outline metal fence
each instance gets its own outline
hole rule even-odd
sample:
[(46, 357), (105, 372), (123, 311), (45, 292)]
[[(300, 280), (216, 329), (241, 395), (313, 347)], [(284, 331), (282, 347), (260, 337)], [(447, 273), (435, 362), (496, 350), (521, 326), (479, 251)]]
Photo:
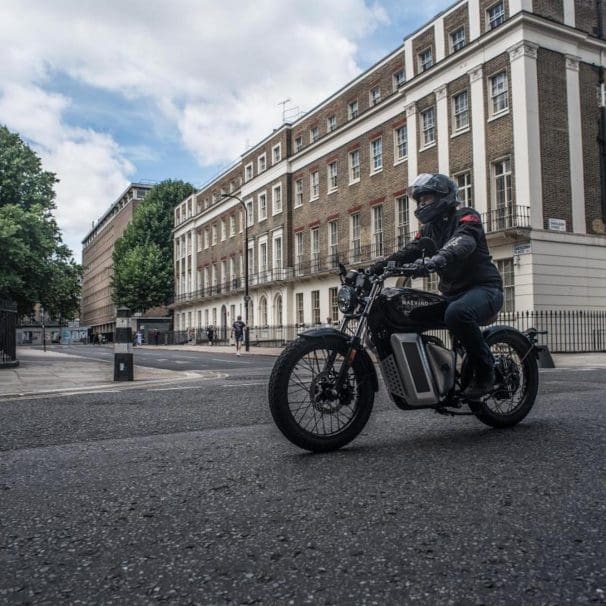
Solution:
[[(547, 333), (538, 335), (538, 345), (546, 345), (552, 353), (577, 353), (606, 352), (606, 310), (547, 310), (542, 311), (502, 312), (495, 323), (509, 325), (523, 331), (533, 328), (540, 333)], [(281, 346), (295, 339), (299, 332), (314, 327), (311, 325), (286, 325), (282, 326), (250, 327), (250, 346)], [(163, 333), (163, 344), (209, 344), (209, 336), (205, 328)], [(219, 327), (214, 329), (212, 342), (219, 344), (226, 344), (230, 342), (231, 334), (231, 327)], [(447, 342), (449, 340), (447, 331), (430, 331)]]
[(16, 336), (17, 314), (17, 308), (16, 303), (5, 300), (0, 300), (0, 365), (11, 364), (16, 362)]

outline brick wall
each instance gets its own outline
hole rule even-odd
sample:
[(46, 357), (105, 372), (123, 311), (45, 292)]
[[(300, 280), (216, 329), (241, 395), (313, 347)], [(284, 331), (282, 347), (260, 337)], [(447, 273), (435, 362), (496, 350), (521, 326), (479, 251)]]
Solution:
[(533, 5), (532, 10), (536, 14), (558, 22), (563, 23), (564, 14), (563, 7), (563, 0), (533, 0)]
[(540, 139), (542, 166), (543, 207), (545, 226), (548, 218), (566, 219), (567, 231), (572, 231), (572, 212), (571, 199), (567, 96), (565, 56), (539, 47), (537, 61), (540, 125)]
[(408, 59), (414, 61), (414, 74), (417, 75), (421, 72), (419, 64), (419, 53), (427, 49), (431, 48), (434, 65), (436, 61), (435, 46), (435, 38), (434, 27), (432, 26), (425, 31), (414, 38), (412, 42), (413, 53), (413, 57)]
[(455, 174), (468, 170), (473, 173), (473, 150), (471, 129), (452, 138), (453, 128), (452, 97), (466, 89), (468, 92), (468, 105), (470, 113), (470, 124), (473, 124), (473, 109), (471, 101), (471, 93), (468, 75), (465, 75), (449, 83), (448, 88), (449, 118), (449, 151), (450, 173)]
[[(597, 24), (596, 0), (575, 0), (575, 27), (593, 36), (596, 36), (594, 29)], [(603, 23), (602, 27), (606, 32), (606, 5), (603, 11)]]
[[(488, 31), (488, 23), (487, 10), (497, 3), (497, 0), (480, 0), (480, 28), (482, 34)], [(506, 20), (509, 16), (509, 4), (508, 0), (504, 0), (505, 18)]]

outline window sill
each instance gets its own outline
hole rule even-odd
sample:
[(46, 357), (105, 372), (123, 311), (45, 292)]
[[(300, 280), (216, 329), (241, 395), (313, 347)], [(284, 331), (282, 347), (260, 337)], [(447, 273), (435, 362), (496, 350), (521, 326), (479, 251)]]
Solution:
[(452, 139), (464, 134), (470, 132), (470, 127), (466, 127), (466, 128), (456, 131), (453, 133), (452, 133), (450, 138)]
[(437, 146), (435, 141), (433, 142), (420, 148), (419, 147), (419, 152), (422, 152), (430, 149)]
[(349, 186), (354, 185), (360, 182), (360, 178), (356, 179), (351, 181), (349, 181)]
[(275, 216), (281, 214), (283, 211), (283, 209), (279, 209), (281, 210), (275, 211), (271, 214), (273, 215), (271, 216)]
[(318, 196), (314, 198), (310, 198), (309, 202), (314, 202), (318, 200), (319, 200), (319, 196)]
[(406, 156), (402, 158), (395, 161), (394, 162), (394, 166), (405, 163), (408, 159), (408, 156)]
[(303, 207), (303, 203), (299, 203), (301, 204), (294, 205), (293, 208), (296, 209), (301, 208)]
[(487, 122), (491, 122), (505, 116), (509, 114), (509, 108), (506, 109), (496, 114), (494, 114), (489, 118), (488, 118)]
[(370, 172), (369, 175), (372, 176), (373, 176), (382, 172), (383, 170), (382, 166), (381, 168), (375, 169), (375, 170)]
[(327, 193), (328, 195), (338, 192), (338, 187), (336, 188), (334, 188), (327, 191)]

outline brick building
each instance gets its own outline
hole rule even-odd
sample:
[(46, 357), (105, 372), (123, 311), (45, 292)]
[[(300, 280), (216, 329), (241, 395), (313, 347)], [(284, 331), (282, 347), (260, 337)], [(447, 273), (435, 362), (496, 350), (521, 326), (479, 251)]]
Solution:
[[(112, 274), (113, 262), (112, 255), (115, 243), (122, 235), (130, 222), (137, 207), (152, 187), (152, 185), (132, 182), (94, 225), (83, 241), (82, 263), (83, 268), (80, 325), (88, 327), (90, 336), (103, 335), (105, 339), (111, 340), (115, 324), (116, 311), (112, 298), (110, 278)], [(170, 322), (165, 308), (158, 308), (149, 311), (137, 320), (137, 326), (144, 319), (157, 323), (159, 329), (168, 330)]]
[(365, 266), (402, 245), (418, 230), (413, 207), (405, 195), (406, 185), (420, 172), (441, 172), (454, 176), (462, 199), (482, 214), (494, 258), (504, 278), (506, 293), (505, 310), (606, 309), (606, 241), (600, 182), (598, 67), (604, 64), (606, 43), (596, 37), (597, 11), (593, 0), (460, 0), (405, 39), (403, 45), (292, 124), (285, 124), (242, 155), (241, 160), (175, 209), (175, 328), (229, 325), (243, 310), (243, 281), (244, 211), (237, 200), (220, 197), (226, 192), (240, 197), (248, 208), (248, 239), (251, 298), (249, 325), (258, 327), (316, 323), (337, 319), (335, 262)]

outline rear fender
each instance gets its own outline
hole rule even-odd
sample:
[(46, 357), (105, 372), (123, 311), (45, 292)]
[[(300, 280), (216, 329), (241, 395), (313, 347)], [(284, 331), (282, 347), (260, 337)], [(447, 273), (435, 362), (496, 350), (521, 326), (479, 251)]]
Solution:
[(510, 326), (506, 325), (493, 325), (484, 330), (482, 333), (485, 339), (487, 339), (497, 334), (502, 333), (509, 333), (514, 334), (525, 339), (528, 343), (529, 350), (532, 350), (534, 355), (538, 357), (538, 350), (532, 342), (528, 339), (527, 335), (520, 331)]
[[(337, 338), (341, 340), (349, 346), (351, 343), (351, 338), (342, 332), (332, 327), (321, 327), (309, 329), (303, 332), (299, 333), (299, 337), (308, 340), (323, 340), (327, 338)], [(377, 392), (379, 388), (377, 375), (375, 367), (369, 355), (365, 349), (361, 348), (357, 348), (356, 359), (362, 364), (366, 376), (370, 378), (374, 391)]]

